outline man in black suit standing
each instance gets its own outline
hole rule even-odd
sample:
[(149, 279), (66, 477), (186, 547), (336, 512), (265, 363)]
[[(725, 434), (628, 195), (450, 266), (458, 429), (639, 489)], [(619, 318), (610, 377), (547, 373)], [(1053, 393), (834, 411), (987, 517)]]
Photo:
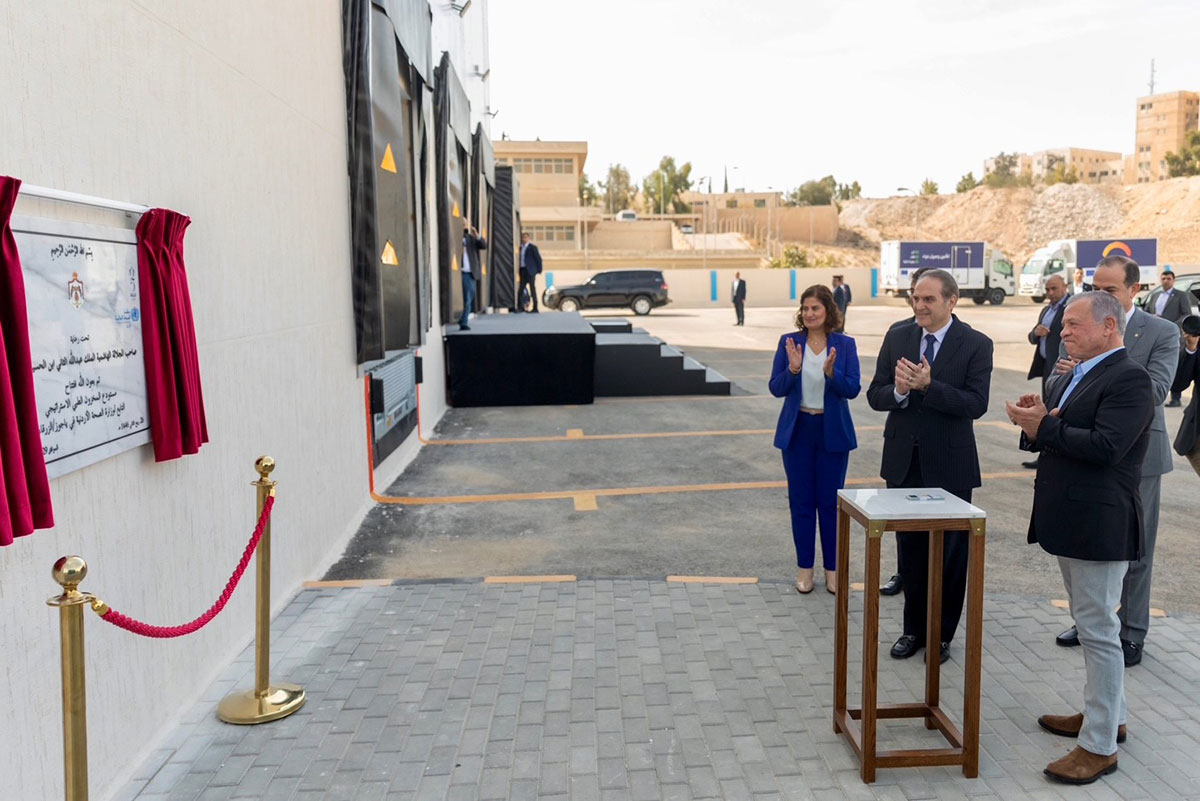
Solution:
[(533, 244), (529, 233), (523, 232), (521, 236), (521, 243), (519, 259), (519, 272), (520, 280), (517, 295), (517, 312), (524, 311), (521, 299), (527, 290), (532, 301), (532, 313), (538, 313), (538, 300), (536, 288), (536, 278), (542, 271), (542, 261), (539, 249)]
[(739, 272), (737, 272), (733, 281), (731, 289), (732, 300), (736, 314), (736, 326), (744, 326), (744, 307), (746, 296), (746, 281), (742, 279)]
[(1156, 407), (1149, 373), (1126, 353), (1123, 341), (1126, 316), (1119, 300), (1103, 291), (1074, 296), (1065, 309), (1062, 338), (1072, 359), (1078, 361), (1069, 379), (1053, 383), (1049, 403), (1033, 393), (1005, 406), (1010, 419), (1022, 429), (1021, 448), (1040, 453), (1028, 539), (1057, 557), (1085, 658), (1086, 679), (1082, 714), (1040, 716), (1037, 724), (1051, 733), (1078, 739), (1078, 745), (1068, 755), (1049, 764), (1044, 771), (1050, 778), (1070, 784), (1086, 784), (1117, 770), (1117, 744), (1125, 739), (1126, 706), (1123, 683), (1125, 669), (1117, 607), (1121, 600), (1123, 579), (1131, 561), (1139, 560), (1146, 547), (1139, 487), (1143, 460), (1149, 444), (1149, 429)]
[[(1160, 276), (1162, 291), (1155, 299), (1153, 307), (1148, 306), (1145, 310), (1158, 317), (1171, 321), (1178, 326), (1184, 318), (1191, 314), (1190, 303), (1185, 293), (1175, 289), (1175, 275), (1168, 264)], [(1181, 403), (1181, 392), (1177, 392), (1172, 389), (1170, 393), (1170, 397), (1165, 406), (1170, 407), (1179, 407)]]
[[(892, 327), (885, 336), (867, 394), (871, 408), (887, 412), (881, 470), (888, 487), (940, 487), (969, 502), (974, 488), (982, 483), (972, 423), (987, 411), (993, 356), (993, 342), (952, 315), (960, 291), (951, 273), (935, 268), (924, 273), (911, 291), (915, 322)], [(898, 533), (899, 568), (905, 595), (903, 633), (891, 650), (892, 658), (909, 658), (925, 645), (928, 568), (928, 532)], [(968, 543), (966, 531), (945, 532), (940, 657), (944, 663), (962, 612), (966, 586)]]
[(833, 296), (835, 304), (841, 313), (842, 319), (842, 326), (839, 331), (844, 330), (847, 310), (852, 301), (852, 294), (849, 285), (845, 283), (843, 275), (835, 275), (832, 277), (833, 289)]
[[(1045, 399), (1047, 379), (1053, 374), (1059, 351), (1062, 322), (1062, 310), (1068, 293), (1065, 279), (1060, 275), (1054, 275), (1045, 280), (1045, 294), (1050, 303), (1040, 312), (1037, 324), (1028, 335), (1028, 340), (1035, 348), (1033, 359), (1027, 378), (1031, 380), (1039, 378), (1041, 386), (1041, 394)], [(1024, 468), (1033, 469), (1038, 466), (1036, 460), (1022, 462)]]
[[(880, 588), (880, 594), (887, 596), (899, 595), (903, 588), (903, 581), (898, 571), (890, 577)], [(932, 268), (926, 267), (920, 267), (912, 272), (910, 278), (910, 290), (907, 299), (911, 307), (913, 292), (917, 283), (923, 274)], [(889, 330), (914, 323), (916, 319), (914, 315), (896, 322), (889, 326)], [(899, 564), (899, 534), (897, 534), (897, 567)]]

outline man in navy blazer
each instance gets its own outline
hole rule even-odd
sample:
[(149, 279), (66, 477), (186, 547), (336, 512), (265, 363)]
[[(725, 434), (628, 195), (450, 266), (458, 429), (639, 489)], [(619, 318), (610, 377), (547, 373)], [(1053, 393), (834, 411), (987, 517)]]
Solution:
[(524, 311), (520, 301), (527, 289), (532, 300), (532, 312), (538, 313), (538, 300), (536, 286), (536, 276), (542, 272), (542, 261), (539, 249), (533, 244), (529, 233), (523, 232), (521, 236), (521, 245), (519, 255), (519, 267), (520, 283), (517, 295), (517, 311)]
[(1105, 291), (1074, 296), (1064, 311), (1063, 340), (1075, 364), (1070, 375), (1050, 384), (1048, 401), (1032, 393), (1006, 406), (1009, 418), (1022, 429), (1021, 448), (1040, 452), (1028, 538), (1058, 558), (1078, 636), (1085, 653), (1086, 680), (1082, 713), (1040, 716), (1038, 725), (1054, 734), (1077, 739), (1078, 746), (1066, 756), (1049, 764), (1044, 772), (1053, 779), (1072, 784), (1087, 784), (1117, 769), (1117, 745), (1124, 740), (1127, 711), (1123, 684), (1125, 667), (1117, 606), (1122, 600), (1122, 586), (1128, 567), (1146, 552), (1146, 536), (1140, 487), (1156, 407), (1150, 375), (1129, 353), (1123, 342), (1127, 315), (1119, 300)]
[[(880, 474), (889, 487), (937, 487), (970, 502), (973, 489), (982, 483), (972, 422), (987, 412), (993, 357), (993, 342), (952, 315), (960, 293), (954, 277), (942, 269), (924, 272), (911, 293), (915, 322), (894, 326), (886, 334), (877, 359), (874, 377), (866, 393), (871, 408), (887, 412)], [(899, 567), (905, 595), (903, 633), (890, 652), (894, 658), (909, 658), (925, 645), (928, 571), (928, 532), (898, 533)], [(945, 532), (940, 657), (942, 662), (949, 658), (949, 647), (961, 616), (965, 596), (968, 548), (967, 531)]]

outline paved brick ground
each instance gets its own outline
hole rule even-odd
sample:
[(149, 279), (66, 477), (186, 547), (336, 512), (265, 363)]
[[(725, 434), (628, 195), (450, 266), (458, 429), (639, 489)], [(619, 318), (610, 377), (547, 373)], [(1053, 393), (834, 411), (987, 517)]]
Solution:
[[(852, 751), (831, 729), (833, 598), (820, 590), (803, 598), (780, 582), (751, 585), (670, 584), (660, 579), (587, 579), (572, 583), (488, 585), (478, 581), (408, 582), (385, 587), (303, 590), (275, 622), (273, 677), (305, 685), (308, 704), (291, 718), (251, 728), (221, 724), (214, 715), (216, 702), (232, 689), (252, 686), (253, 649), (245, 651), (116, 797), (120, 799), (564, 799), (1006, 799), (1151, 799), (1200, 798), (1200, 619), (1155, 620), (1143, 664), (1127, 671), (1130, 740), (1120, 750), (1120, 771), (1084, 789), (1047, 782), (1040, 770), (1073, 744), (1036, 728), (1038, 713), (1078, 709), (1084, 677), (1081, 652), (1052, 645), (1067, 616), (1044, 602), (991, 594), (987, 597), (980, 779), (968, 780), (951, 768), (881, 771), (874, 786), (861, 783)], [(921, 659), (898, 662), (882, 657), (881, 700), (918, 699), (923, 684)], [(882, 747), (931, 746), (941, 741), (914, 721), (894, 721), (881, 728)], [(945, 709), (961, 709), (961, 644), (943, 674)], [(899, 629), (899, 599), (882, 599), (885, 647)]]

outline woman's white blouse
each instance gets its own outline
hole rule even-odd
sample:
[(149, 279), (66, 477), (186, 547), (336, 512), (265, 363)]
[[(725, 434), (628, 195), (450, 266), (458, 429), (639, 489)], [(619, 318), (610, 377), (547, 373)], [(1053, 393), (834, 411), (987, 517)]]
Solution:
[(810, 347), (805, 347), (801, 372), (802, 396), (802, 406), (809, 409), (823, 410), (825, 381), (826, 377), (823, 371), (824, 364), (826, 360), (826, 350), (816, 352)]

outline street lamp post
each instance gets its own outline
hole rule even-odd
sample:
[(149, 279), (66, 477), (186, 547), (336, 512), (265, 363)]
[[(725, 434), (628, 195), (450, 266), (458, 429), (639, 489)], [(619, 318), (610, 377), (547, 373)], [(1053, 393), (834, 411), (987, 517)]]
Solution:
[(919, 216), (920, 202), (918, 193), (910, 188), (902, 187), (897, 187), (898, 192), (910, 192), (916, 200), (914, 207), (914, 240), (919, 240)]

